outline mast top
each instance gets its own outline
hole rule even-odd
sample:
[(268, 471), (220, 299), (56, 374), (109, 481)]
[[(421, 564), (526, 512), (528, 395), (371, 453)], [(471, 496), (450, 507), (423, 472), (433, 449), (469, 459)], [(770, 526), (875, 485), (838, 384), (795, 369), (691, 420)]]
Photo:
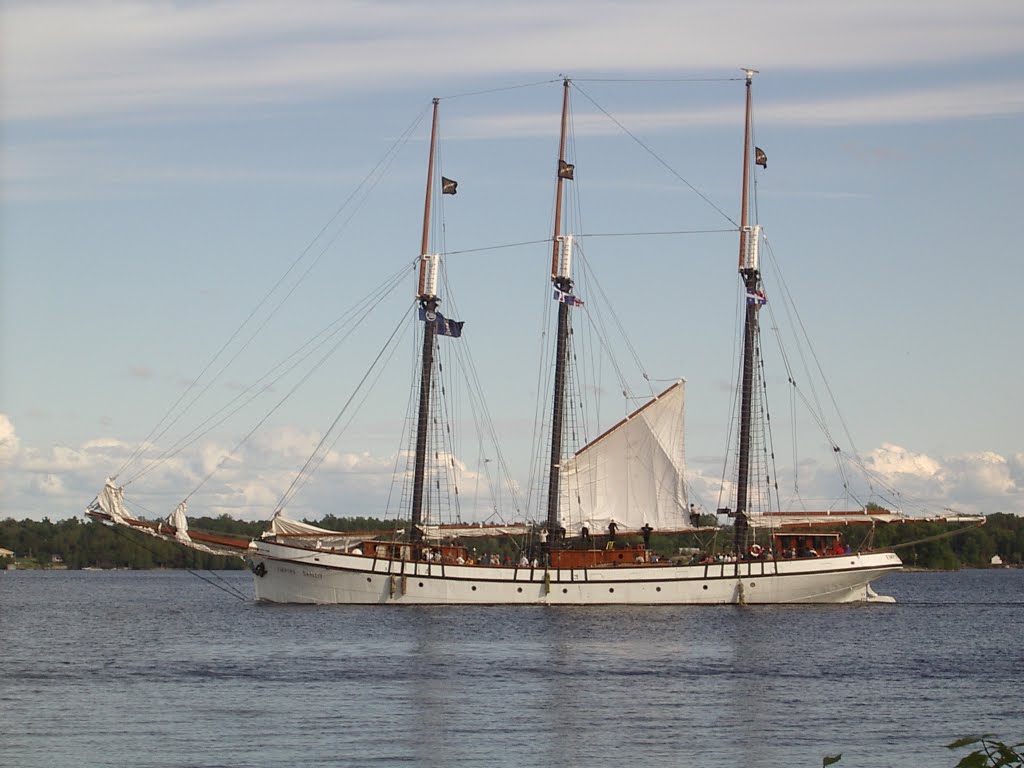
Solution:
[(747, 82), (752, 81), (754, 75), (759, 74), (759, 70), (747, 68), (740, 68), (745, 73)]

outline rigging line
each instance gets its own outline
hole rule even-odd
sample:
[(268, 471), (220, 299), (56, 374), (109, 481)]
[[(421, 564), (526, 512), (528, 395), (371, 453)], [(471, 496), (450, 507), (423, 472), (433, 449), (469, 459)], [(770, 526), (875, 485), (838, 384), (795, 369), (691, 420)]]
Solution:
[[(791, 457), (793, 473), (793, 489), (798, 498), (802, 498), (799, 489), (798, 431), (796, 421), (796, 407), (798, 400), (805, 403), (813, 418), (817, 418), (815, 412), (807, 402), (797, 383), (792, 363), (783, 341), (780, 326), (776, 319), (773, 305), (767, 305), (771, 321), (771, 325), (778, 349), (779, 355), (787, 377), (789, 397)], [(792, 325), (791, 306), (789, 301), (784, 301), (783, 305)], [(817, 421), (821, 430), (823, 418)], [(834, 442), (829, 438), (830, 443)], [(827, 428), (825, 432), (827, 437)]]
[(570, 78), (571, 82), (598, 82), (621, 83), (692, 83), (745, 81), (746, 77), (719, 77), (717, 78), (602, 78)]
[(683, 230), (653, 231), (622, 232), (600, 233), (581, 233), (574, 236), (581, 238), (637, 237), (640, 236), (666, 236), (700, 234), (718, 234), (725, 233), (734, 234), (739, 231), (738, 228), (727, 228), (725, 229), (705, 229)]
[[(589, 414), (584, 411), (581, 387), (589, 364), (594, 380), (598, 380), (595, 370), (598, 356), (583, 354), (584, 365), (580, 365), (578, 356), (584, 341), (593, 344), (593, 335), (586, 333), (587, 339), (578, 340), (576, 336), (577, 329), (582, 330), (583, 323), (573, 323), (574, 312), (570, 312), (570, 330), (567, 373), (568, 380), (575, 385), (566, 392), (569, 404), (564, 411), (570, 422), (572, 431), (565, 434), (566, 441), (576, 440), (575, 446), (567, 441), (568, 453), (575, 453), (575, 448), (589, 442), (587, 416), (592, 415), (600, 422), (602, 405), (601, 390), (597, 389), (593, 412)], [(584, 231), (584, 212), (583, 195), (587, 188), (583, 182), (584, 173), (577, 182), (569, 185), (569, 201), (573, 218), (571, 231)], [(575, 253), (580, 278), (576, 283), (585, 283), (593, 279), (596, 283), (596, 276), (590, 266), (581, 242), (573, 234), (573, 240), (576, 244)], [(576, 162), (578, 157), (575, 125), (576, 109), (571, 109), (569, 116), (571, 122), (568, 134), (570, 160)], [(578, 400), (579, 408), (571, 407), (574, 394)], [(582, 431), (584, 437), (581, 443), (578, 435)], [(597, 313), (603, 329), (603, 317)], [(609, 355), (614, 366), (615, 362), (614, 356)], [(606, 306), (614, 307), (609, 301)]]
[[(653, 396), (654, 392), (646, 373), (646, 367), (640, 359), (637, 351), (627, 331), (615, 309), (615, 304), (611, 301), (590, 265), (582, 249), (579, 250), (579, 260), (582, 264), (587, 281), (595, 286), (602, 301), (607, 308), (607, 312), (597, 313), (601, 324), (604, 322), (604, 315), (610, 315), (622, 338), (637, 368), (648, 382), (648, 388)], [(599, 334), (598, 338), (607, 354), (619, 380), (620, 387), (625, 390), (629, 390), (628, 381), (611, 352), (610, 337), (606, 338), (607, 334)]]
[[(191, 401), (187, 407), (191, 407), (210, 389), (217, 380), (241, 355), (249, 346), (310, 274), (330, 247), (341, 235), (346, 225), (351, 221), (358, 210), (358, 206), (348, 217), (330, 240), (325, 243), (317, 255), (285, 294), (272, 309), (244, 343), (239, 348), (231, 358)], [(379, 176), (374, 180), (367, 193), (359, 202), (360, 207), (366, 201), (368, 193), (380, 182), (383, 176)], [(184, 409), (165, 429), (161, 436), (184, 415)], [(398, 154), (393, 154), (388, 162), (392, 161)]]
[[(456, 357), (467, 381), (470, 405), (473, 410), (474, 422), (485, 430), (496, 453), (500, 470), (499, 474), (504, 475), (514, 506), (518, 512), (520, 508), (519, 500), (508, 464), (500, 445), (490, 410), (483, 395), (484, 391), (475, 363), (475, 359), (471, 352), (468, 337), (464, 336), (460, 340), (460, 344), (453, 345)], [(453, 294), (448, 284), (446, 272), (443, 278), (445, 282), (446, 291), (452, 306), (460, 317)]]
[[(353, 420), (369, 395), (373, 388), (373, 385), (365, 390), (363, 396), (349, 420), (341, 430), (340, 429), (328, 449), (328, 450), (332, 449)], [(326, 457), (326, 452), (324, 452), (316, 462), (308, 474), (308, 475), (312, 475), (321, 464)], [(378, 367), (378, 371), (374, 379), (373, 384), (375, 386), (380, 377), (383, 373), (384, 369), (391, 359), (390, 356), (383, 366)], [(395, 282), (389, 290), (388, 288), (388, 293), (396, 289), (400, 284), (400, 282)], [(296, 487), (295, 493), (292, 496), (296, 495), (305, 481), (304, 481)], [(419, 260), (418, 258), (410, 264), (414, 269)], [(346, 339), (349, 334), (347, 334)]]
[[(322, 329), (290, 355), (277, 364), (234, 398), (207, 418), (160, 455), (152, 460), (126, 482), (126, 486), (148, 473), (196, 442), (263, 394), (271, 386), (292, 372), (340, 331), (343, 323), (353, 316), (359, 318), (354, 325), (350, 325), (338, 344), (350, 337), (366, 318), (369, 312), (399, 286), (410, 266), (405, 266), (382, 283), (344, 313)], [(297, 356), (296, 361), (274, 378), (270, 377)]]
[(765, 415), (766, 433), (765, 438), (767, 454), (766, 461), (766, 466), (770, 466), (772, 480), (768, 485), (768, 508), (771, 509), (771, 498), (773, 486), (775, 493), (775, 507), (781, 510), (781, 501), (778, 483), (778, 469), (775, 457), (774, 435), (771, 425), (770, 409), (768, 403), (767, 376), (765, 377), (763, 355), (759, 355), (759, 364), (761, 372), (762, 390), (762, 406)]
[(234, 597), (244, 602), (248, 602), (249, 598), (228, 582), (221, 584), (204, 576), (198, 572), (188, 568), (184, 569), (192, 575), (204, 581), (214, 587), (221, 590)]
[(843, 417), (834, 393), (831, 388), (820, 361), (815, 351), (805, 326), (793, 300), (767, 237), (764, 237), (766, 249), (776, 275), (787, 299), (787, 306), (792, 308), (792, 313), (796, 320), (796, 326), (799, 330), (810, 352), (813, 361), (824, 386), (847, 439), (855, 453), (856, 447), (852, 438), (848, 425)]
[(949, 538), (982, 526), (986, 523), (980, 522), (952, 531), (945, 532), (913, 541), (888, 546), (884, 549), (893, 550), (905, 548), (916, 545), (946, 538)]
[(363, 396), (342, 428), (338, 430), (326, 451), (321, 451), (305, 476), (296, 484), (295, 489), (290, 498), (294, 498), (326, 459), (328, 454), (334, 447), (351, 424), (380, 379), (388, 365), (394, 357), (394, 353), (402, 336), (399, 336), (391, 347), (392, 351), (388, 358), (383, 365), (376, 366), (377, 372), (370, 386), (362, 389)]
[[(796, 383), (782, 344), (781, 335), (777, 336), (781, 353), (787, 365), (787, 371), (794, 391), (799, 395), (824, 436), (828, 439), (833, 449), (833, 459), (838, 473), (847, 492), (852, 493), (848, 468), (842, 460), (842, 455), (829, 427), (825, 413), (817, 393), (807, 360), (803, 351), (805, 344), (808, 350), (832, 404), (833, 410), (839, 420), (847, 440), (856, 454), (856, 449), (848, 427), (843, 417), (833, 392), (801, 319), (770, 245), (765, 237), (765, 243), (769, 261), (778, 282), (782, 289), (783, 303), (797, 342), (799, 355), (809, 383), (814, 406)], [(774, 313), (770, 307), (769, 311), (774, 318)], [(800, 335), (794, 333), (799, 328)], [(870, 478), (866, 471), (864, 476)]]
[(512, 90), (521, 89), (562, 82), (563, 78), (558, 78), (506, 86), (497, 87), (489, 89), (459, 93), (438, 98), (442, 101), (481, 95), (485, 95), (495, 93)]
[(193, 495), (218, 472), (227, 460), (233, 456), (270, 417), (274, 413), (321, 367), (325, 364), (328, 359), (332, 356), (343, 341), (348, 337), (350, 332), (329, 349), (320, 359), (278, 402), (274, 407), (270, 409), (242, 439), (226, 454), (222, 458), (210, 473), (187, 495), (186, 500)]
[[(610, 339), (611, 335), (605, 327), (605, 320), (603, 312), (592, 313), (596, 319), (591, 325), (600, 347), (605, 353), (614, 372), (619, 389), (624, 394), (632, 392), (627, 379), (614, 353)], [(624, 340), (639, 370), (643, 373), (643, 368), (617, 316), (614, 312), (614, 308), (593, 276), (587, 273), (590, 277), (588, 284), (592, 281), (598, 293), (604, 301)], [(593, 317), (584, 304), (583, 310), (588, 318)]]
[[(729, 472), (729, 463), (738, 452), (732, 441), (735, 437), (734, 430), (738, 433), (738, 421), (740, 389), (739, 382), (742, 378), (741, 337), (746, 307), (745, 296), (746, 291), (741, 282), (741, 289), (737, 294), (734, 309), (733, 352), (732, 356), (734, 376), (740, 376), (730, 380), (730, 386), (731, 396), (729, 408), (729, 418), (725, 419), (726, 429), (726, 451), (723, 457), (722, 471), (717, 504), (718, 508), (723, 508), (723, 498), (726, 492), (727, 477)], [(734, 483), (730, 496), (735, 489)]]
[[(440, 341), (435, 334), (435, 362), (437, 369), (436, 380), (439, 386), (432, 394), (433, 435), (432, 440), (434, 463), (432, 470), (436, 492), (436, 519), (441, 523), (442, 497), (446, 497), (449, 520), (454, 507), (456, 521), (462, 522), (461, 512), (457, 489), (458, 485), (457, 476), (453, 461), (455, 456), (455, 447), (450, 430), (450, 426), (454, 419), (449, 396), (453, 383), (451, 378), (446, 379), (442, 356)], [(441, 480), (444, 480), (444, 494), (441, 489)]]
[(661, 165), (673, 176), (685, 185), (724, 218), (738, 228), (738, 224), (706, 195), (690, 182), (683, 177), (651, 148), (628, 129), (574, 82), (571, 82), (573, 86), (599, 110)]
[[(817, 395), (799, 336), (794, 333), (798, 353), (810, 386), (813, 404), (798, 384), (781, 336), (781, 327), (776, 321), (773, 307), (768, 304), (768, 310), (772, 320), (780, 355), (786, 370), (792, 393), (800, 399), (824, 436), (828, 439), (831, 446), (835, 449), (836, 444), (829, 428), (825, 414)], [(791, 328), (795, 329), (799, 328), (803, 333), (804, 342), (814, 356), (813, 348), (800, 320), (795, 304), (766, 238), (765, 239), (766, 249), (773, 272), (782, 290), (783, 306)], [(845, 488), (849, 489), (849, 480), (845, 468), (833, 450), (837, 470)], [(819, 363), (818, 371), (827, 389), (827, 381)], [(794, 454), (794, 477), (797, 472), (797, 462)], [(796, 428), (794, 422), (792, 428), (794, 436), (794, 452)], [(833, 406), (838, 414), (838, 407), (833, 397)], [(792, 417), (795, 423), (795, 410)]]
[(285, 500), (289, 498), (296, 485), (326, 441), (357, 394), (404, 324), (407, 316), (411, 309), (400, 319), (399, 323), (392, 332), (390, 336), (356, 387), (329, 428), (312, 453), (284, 493), (278, 503), (277, 509), (283, 509)]
[[(388, 487), (388, 494), (384, 506), (386, 513), (398, 515), (403, 508), (408, 497), (407, 487), (412, 477), (413, 471), (411, 459), (413, 451), (407, 447), (404, 451), (400, 448), (396, 452), (391, 481)], [(411, 429), (412, 425), (411, 415), (417, 406), (417, 387), (409, 386), (407, 390), (407, 403), (403, 420), (402, 434), (398, 443), (399, 446), (414, 446), (415, 434)], [(392, 513), (392, 502), (397, 484), (395, 479), (399, 476), (399, 465), (404, 455), (406, 462), (406, 467), (402, 475), (403, 481), (398, 493), (399, 497), (398, 503), (399, 511)], [(418, 362), (421, 366), (414, 344), (409, 346), (412, 352), (409, 362), (409, 381), (416, 381)]]
[(445, 256), (479, 253), (481, 252), (541, 244), (551, 244), (551, 238), (547, 237), (542, 239), (505, 244), (450, 251), (445, 252)]
[(766, 305), (771, 319), (771, 326), (778, 348), (778, 352), (787, 378), (789, 399), (791, 460), (793, 473), (794, 492), (800, 497), (798, 468), (799, 464), (798, 457), (798, 434), (796, 422), (796, 414), (797, 394), (801, 395), (794, 375), (791, 361), (782, 340), (780, 327), (776, 320), (774, 311), (771, 306)]
[[(210, 569), (206, 569), (216, 581), (220, 582), (223, 586), (217, 588), (221, 588), (225, 591), (238, 597), (244, 601), (248, 601), (248, 597), (237, 588), (218, 573)], [(198, 578), (204, 578), (197, 573), (194, 573)], [(193, 570), (186, 568), (191, 574)], [(219, 586), (214, 583), (213, 586)], [(228, 555), (220, 555), (226, 557)]]
[[(355, 326), (350, 326), (343, 339), (348, 338), (361, 323), (365, 314), (371, 311), (374, 305), (395, 290), (410, 267), (406, 266), (387, 279), (344, 313), (318, 332), (289, 356), (282, 360), (221, 408), (216, 411), (131, 478), (128, 482), (133, 482), (189, 446), (254, 400), (266, 389), (297, 368), (300, 364), (338, 332), (342, 323), (353, 315), (361, 319)], [(271, 379), (272, 375), (296, 357), (300, 358), (275, 378)], [(229, 409), (258, 387), (257, 392), (233, 409)], [(224, 417), (204, 430), (202, 430), (225, 411), (229, 411)]]
[[(550, 443), (542, 438), (550, 411), (550, 402), (545, 395), (536, 397), (531, 442), (533, 447), (527, 499), (527, 513), (534, 509), (535, 495), (538, 514), (545, 497), (540, 486), (546, 475), (545, 460), (550, 458)], [(538, 314), (540, 345), (537, 360), (537, 373), (535, 393), (550, 393), (552, 389), (553, 366), (549, 355), (553, 357), (555, 353), (547, 342), (548, 330), (552, 324), (551, 289), (549, 287), (541, 293), (543, 303)]]
[[(848, 460), (857, 467), (870, 479), (888, 493), (894, 496), (899, 496), (901, 495), (897, 489), (889, 484), (879, 472), (868, 467), (857, 454), (843, 454)], [(903, 496), (903, 498), (914, 500), (914, 497)]]
[[(250, 322), (257, 313), (297, 267), (324, 233), (350, 204), (357, 194), (368, 185), (367, 194), (379, 183), (382, 174), (394, 160), (400, 147), (407, 143), (410, 136), (427, 112), (426, 107), (386, 150), (384, 154), (300, 253), (272, 287), (268, 290), (238, 327), (207, 363), (198, 375), (171, 406), (118, 470), (115, 477), (140, 455), (145, 445), (162, 437), (183, 414), (184, 410), (161, 430), (161, 426), (171, 415)], [(280, 302), (242, 348), (244, 350), (305, 277), (339, 235), (340, 231), (326, 244), (317, 258), (292, 289)], [(220, 374), (216, 375), (191, 401), (186, 409), (206, 392)], [(222, 368), (221, 373), (240, 355), (240, 351)], [(368, 183), (377, 176), (373, 183)]]
[[(222, 577), (218, 577), (224, 584), (218, 584), (186, 566), (182, 566), (184, 570), (232, 596), (247, 602), (249, 598)], [(110, 526), (111, 530), (126, 541), (148, 552), (159, 560), (163, 560), (164, 556), (152, 548), (146, 545), (145, 540), (141, 537), (137, 540), (130, 535), (127, 529), (123, 529), (120, 525), (115, 524)], [(229, 557), (229, 555), (213, 555), (219, 557)], [(138, 532), (141, 536), (143, 532)], [(168, 541), (161, 538), (162, 541)], [(183, 545), (174, 545), (178, 547)]]

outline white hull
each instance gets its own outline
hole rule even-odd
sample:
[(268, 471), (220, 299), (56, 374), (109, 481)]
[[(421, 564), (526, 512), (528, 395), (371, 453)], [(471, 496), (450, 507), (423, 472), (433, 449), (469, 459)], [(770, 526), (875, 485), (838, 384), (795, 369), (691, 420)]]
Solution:
[(401, 561), (358, 555), (333, 553), (262, 541), (252, 543), (249, 554), (254, 571), (255, 592), (257, 600), (280, 603), (335, 604), (452, 605), (626, 605), (837, 603), (854, 602), (891, 602), (891, 598), (879, 597), (870, 587), (870, 581), (903, 566), (897, 554), (885, 552), (790, 560), (675, 566), (654, 565), (567, 569), (522, 568)]

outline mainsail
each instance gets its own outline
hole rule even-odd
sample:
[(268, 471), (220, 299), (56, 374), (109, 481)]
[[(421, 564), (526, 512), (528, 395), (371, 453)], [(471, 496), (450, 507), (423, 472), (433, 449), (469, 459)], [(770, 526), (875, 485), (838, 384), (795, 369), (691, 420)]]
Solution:
[(613, 520), (621, 530), (638, 530), (647, 524), (657, 531), (690, 529), (684, 475), (684, 381), (679, 381), (563, 462), (560, 507), (563, 525), (567, 528), (586, 525), (593, 533), (603, 532)]

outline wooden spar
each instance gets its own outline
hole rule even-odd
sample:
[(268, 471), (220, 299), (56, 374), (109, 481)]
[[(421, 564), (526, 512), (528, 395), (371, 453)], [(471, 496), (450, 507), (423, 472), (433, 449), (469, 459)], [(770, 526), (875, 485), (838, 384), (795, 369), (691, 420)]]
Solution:
[(433, 114), (426, 185), (419, 280), (417, 298), (425, 315), (422, 352), (422, 360), (414, 469), (413, 491), (409, 537), (412, 542), (419, 542), (422, 538), (423, 503), (426, 453), (432, 378), (433, 354), (436, 337), (435, 313), (439, 302), (438, 297), (432, 293), (435, 285), (428, 280), (430, 271), (437, 268), (429, 254), (430, 217), (432, 198), (434, 163), (436, 148), (439, 100), (435, 98), (433, 102)]
[[(548, 535), (546, 546), (550, 549), (560, 532), (559, 491), (566, 374), (568, 353), (569, 321), (569, 304), (559, 300), (558, 307), (558, 322), (556, 342), (556, 363), (554, 392), (552, 410), (552, 422), (547, 509), (547, 525)], [(558, 166), (556, 176), (557, 181), (553, 239), (552, 244), (552, 266), (551, 275), (554, 288), (565, 293), (571, 293), (572, 283), (570, 274), (562, 275), (559, 266), (561, 242), (561, 216), (564, 179), (561, 170), (565, 161), (565, 153), (570, 80), (566, 78), (564, 82)]]
[(739, 440), (737, 476), (737, 489), (734, 545), (737, 553), (746, 550), (747, 516), (751, 442), (751, 419), (755, 358), (758, 333), (758, 305), (746, 299), (746, 295), (756, 292), (760, 278), (757, 265), (747, 262), (749, 214), (748, 190), (749, 186), (751, 135), (751, 84), (754, 70), (746, 70), (746, 96), (741, 211), (739, 271), (744, 283), (745, 315), (741, 372)]
[[(236, 550), (240, 557), (248, 549), (251, 538), (236, 535), (207, 533), (193, 529), (188, 531), (188, 535), (194, 542)], [(165, 522), (153, 522), (131, 518), (124, 518), (125, 522), (121, 524), (128, 528), (138, 530), (150, 532), (168, 540), (175, 540), (177, 533), (177, 527)], [(107, 513), (95, 511), (87, 511), (86, 515), (96, 521), (115, 525), (119, 524)]]
[(563, 192), (563, 178), (560, 171), (565, 159), (565, 151), (567, 128), (567, 118), (570, 80), (564, 79), (563, 101), (561, 121), (559, 155), (559, 159), (556, 176), (556, 196), (554, 216), (554, 227), (551, 275), (553, 281), (557, 280), (559, 271), (560, 234)]
[(751, 123), (751, 107), (752, 97), (751, 90), (752, 78), (755, 71), (746, 69), (746, 79), (745, 83), (746, 91), (745, 122), (741, 200), (741, 215), (738, 268), (741, 274), (744, 272), (747, 243), (748, 209), (749, 175), (750, 171)]
[(433, 109), (431, 133), (425, 196), (424, 214), (422, 230), (421, 247), (421, 258), (417, 298), (422, 300), (426, 289), (427, 267), (427, 260), (429, 245), (430, 219), (432, 200), (434, 162), (435, 158), (439, 100), (436, 97), (433, 101)]

